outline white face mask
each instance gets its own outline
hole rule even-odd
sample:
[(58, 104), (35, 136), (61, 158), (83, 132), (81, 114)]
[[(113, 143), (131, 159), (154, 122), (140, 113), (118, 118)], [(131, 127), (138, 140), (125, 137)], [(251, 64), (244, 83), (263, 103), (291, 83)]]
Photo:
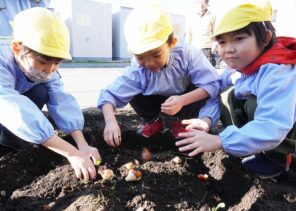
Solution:
[(26, 77), (30, 80), (34, 82), (40, 83), (45, 82), (46, 82), (51, 79), (54, 73), (55, 72), (50, 73), (46, 73), (41, 71), (36, 68), (32, 67), (29, 63), (26, 57), (24, 50), (22, 50), (20, 57), (25, 59), (22, 60), (26, 63), (27, 68), (25, 66), (20, 64), (22, 70)]
[(29, 70), (23, 70), (24, 73), (29, 80), (39, 83), (46, 82), (50, 80), (52, 78), (53, 74), (53, 73), (48, 74), (48, 73), (43, 72), (33, 67), (30, 67)]

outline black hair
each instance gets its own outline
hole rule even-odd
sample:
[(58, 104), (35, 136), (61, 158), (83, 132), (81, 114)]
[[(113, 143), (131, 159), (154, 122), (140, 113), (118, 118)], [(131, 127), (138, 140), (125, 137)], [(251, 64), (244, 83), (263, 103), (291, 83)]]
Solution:
[(58, 58), (49, 56), (42, 54), (41, 54), (38, 52), (24, 45), (22, 45), (25, 53), (32, 53), (38, 57), (40, 57), (44, 60), (49, 61), (55, 60), (57, 62), (63, 61), (63, 59), (62, 58)]
[[(276, 38), (275, 29), (270, 21), (266, 21), (262, 22), (253, 22), (249, 24), (245, 27), (234, 32), (237, 33), (246, 33), (249, 35), (250, 35), (254, 34), (257, 43), (260, 49), (261, 49), (264, 51), (268, 50), (276, 41)], [(267, 39), (265, 35), (268, 30), (272, 32), (272, 37), (268, 44), (265, 47), (266, 39)]]

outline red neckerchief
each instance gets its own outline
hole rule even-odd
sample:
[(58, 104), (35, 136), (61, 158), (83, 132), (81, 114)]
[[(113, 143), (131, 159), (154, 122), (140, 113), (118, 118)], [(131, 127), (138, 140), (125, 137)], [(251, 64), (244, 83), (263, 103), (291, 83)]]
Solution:
[(255, 72), (259, 69), (261, 65), (263, 65), (267, 63), (282, 64), (296, 64), (296, 38), (288, 37), (277, 37), (277, 41), (270, 49), (265, 52), (260, 56), (252, 63), (244, 68), (243, 68), (239, 71), (245, 74), (245, 75), (249, 75)]

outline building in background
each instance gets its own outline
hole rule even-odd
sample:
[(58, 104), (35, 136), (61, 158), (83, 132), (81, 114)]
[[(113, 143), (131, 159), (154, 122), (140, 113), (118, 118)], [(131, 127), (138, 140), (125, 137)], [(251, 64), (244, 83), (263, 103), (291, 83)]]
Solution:
[(131, 57), (130, 53), (127, 50), (127, 43), (125, 39), (124, 32), (124, 24), (127, 17), (132, 8), (126, 7), (121, 6), (116, 9), (116, 11), (113, 11), (112, 20), (112, 58), (115, 60), (129, 60)]
[(102, 3), (92, 0), (66, 0), (60, 1), (56, 0), (54, 3), (55, 12), (65, 21), (70, 31), (71, 41), (71, 48), (70, 52), (74, 61), (108, 61), (112, 59), (112, 4)]
[[(130, 7), (120, 6), (116, 8), (113, 8), (112, 23), (112, 56), (113, 60), (130, 60), (131, 56), (132, 56), (127, 50), (127, 43), (125, 39), (124, 30), (124, 26), (126, 18), (133, 8)], [(178, 37), (178, 42), (184, 42), (185, 22), (185, 16), (181, 15), (173, 14), (171, 14), (171, 17), (173, 26), (173, 30), (174, 34)]]
[[(125, 20), (129, 12), (138, 4), (150, 1), (148, 0), (61, 0), (51, 0), (55, 10), (66, 22), (70, 30), (71, 36), (71, 53), (74, 60), (93, 61), (112, 60), (110, 59), (121, 60), (128, 60), (132, 57), (128, 52), (123, 29)], [(274, 19), (273, 23), (277, 30), (277, 35), (284, 36), (292, 36), (296, 37), (296, 0), (287, 0), (283, 1), (277, 0), (270, 0), (273, 6), (274, 14)], [(193, 10), (196, 0), (171, 1), (171, 0), (156, 1), (171, 13), (174, 31), (178, 38), (179, 42), (184, 42), (185, 20), (185, 15)], [(210, 0), (210, 7), (213, 13), (218, 13), (232, 4), (241, 0), (229, 0), (225, 1), (219, 0)]]

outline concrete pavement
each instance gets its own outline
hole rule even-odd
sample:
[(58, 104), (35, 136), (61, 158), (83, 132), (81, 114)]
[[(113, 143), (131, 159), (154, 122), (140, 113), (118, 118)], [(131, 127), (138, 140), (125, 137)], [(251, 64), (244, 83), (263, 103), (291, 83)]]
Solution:
[(104, 87), (105, 87), (110, 83), (118, 76), (124, 71), (124, 67), (109, 67), (101, 68), (103, 67), (85, 68), (81, 68), (63, 67), (59, 69), (59, 71), (65, 86), (65, 90), (71, 93), (77, 100), (81, 108), (94, 107), (96, 106), (100, 91)]
[[(88, 64), (88, 63), (80, 65), (70, 64), (63, 65), (59, 68), (59, 72), (61, 76), (65, 86), (65, 90), (71, 93), (77, 100), (81, 108), (95, 107), (99, 96), (100, 90), (105, 87), (114, 80), (117, 76), (121, 75), (124, 70), (130, 63), (119, 62), (117, 63)], [(221, 72), (218, 68), (218, 72)]]

